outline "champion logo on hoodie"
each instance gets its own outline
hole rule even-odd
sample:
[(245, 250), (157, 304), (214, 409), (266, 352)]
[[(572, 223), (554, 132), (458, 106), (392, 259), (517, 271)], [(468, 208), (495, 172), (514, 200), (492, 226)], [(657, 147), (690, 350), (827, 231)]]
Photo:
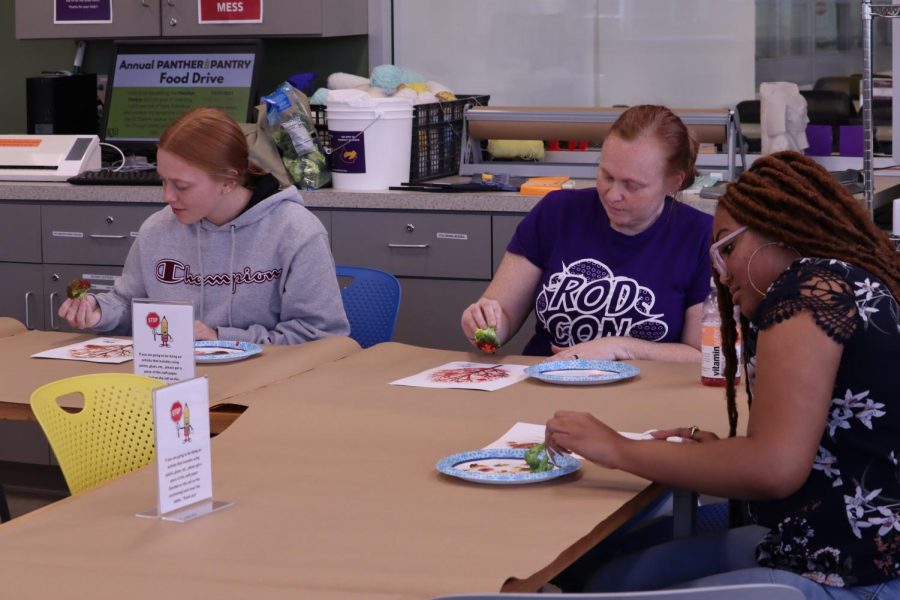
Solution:
[[(232, 274), (222, 273), (205, 275), (202, 280), (202, 285), (215, 286), (230, 285), (234, 294), (239, 284), (261, 284), (273, 281), (281, 278), (284, 269), (279, 268), (263, 271), (253, 271), (249, 266), (245, 266), (241, 271)], [(179, 261), (172, 259), (160, 259), (156, 265), (156, 278), (159, 282), (172, 285), (177, 284), (201, 286), (201, 276), (191, 272), (190, 265), (186, 265)]]

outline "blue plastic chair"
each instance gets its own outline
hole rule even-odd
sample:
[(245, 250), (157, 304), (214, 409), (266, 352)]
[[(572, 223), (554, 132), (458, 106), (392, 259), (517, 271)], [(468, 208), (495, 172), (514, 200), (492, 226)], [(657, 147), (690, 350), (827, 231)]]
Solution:
[(363, 348), (391, 340), (396, 325), (401, 296), (401, 288), (397, 279), (389, 273), (380, 270), (364, 267), (336, 266), (337, 276), (353, 278), (351, 282), (341, 287), (341, 294), (344, 307), (351, 329), (350, 336)]

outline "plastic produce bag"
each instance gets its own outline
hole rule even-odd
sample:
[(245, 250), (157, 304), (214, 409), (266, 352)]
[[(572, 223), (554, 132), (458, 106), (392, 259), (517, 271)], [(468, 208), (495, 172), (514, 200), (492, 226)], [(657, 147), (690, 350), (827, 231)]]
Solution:
[(317, 134), (311, 114), (302, 94), (288, 83), (283, 83), (273, 93), (263, 97), (266, 108), (266, 119), (270, 133), (281, 155), (283, 163), (291, 179), (300, 189), (309, 190), (321, 188), (331, 181), (331, 174), (327, 166), (327, 161)]

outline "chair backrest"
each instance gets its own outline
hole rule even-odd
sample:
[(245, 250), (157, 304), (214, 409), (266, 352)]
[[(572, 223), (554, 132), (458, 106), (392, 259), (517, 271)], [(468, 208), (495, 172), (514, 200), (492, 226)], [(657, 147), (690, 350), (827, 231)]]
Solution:
[(826, 90), (842, 92), (848, 94), (851, 100), (859, 98), (860, 90), (861, 75), (852, 75), (848, 76), (824, 76), (816, 80), (813, 87), (814, 90)]
[[(154, 457), (154, 444), (152, 402), (152, 390), (164, 386), (164, 382), (144, 376), (124, 373), (110, 373), (78, 376), (60, 380), (41, 386), (32, 393), (30, 401), (32, 410), (42, 428), (59, 463), (67, 484), (72, 494), (85, 490), (148, 464)], [(84, 398), (84, 407), (78, 412), (69, 412), (60, 407), (57, 398), (80, 392)]]
[(778, 584), (745, 584), (738, 585), (653, 591), (570, 594), (462, 594), (436, 597), (432, 600), (804, 600), (804, 594), (796, 588)]
[(398, 280), (391, 274), (373, 268), (346, 266), (336, 266), (337, 277), (353, 278), (349, 283), (341, 286), (341, 294), (344, 307), (351, 329), (350, 336), (363, 348), (391, 340), (396, 324), (401, 298), (401, 289)]
[(752, 99), (750, 100), (743, 100), (736, 105), (736, 110), (740, 121), (742, 125), (746, 123), (748, 124), (753, 123), (758, 124), (760, 123), (761, 103), (759, 99)]
[(807, 100), (807, 113), (811, 124), (841, 125), (851, 124), (857, 116), (855, 108), (848, 93), (829, 90), (801, 90), (800, 94)]

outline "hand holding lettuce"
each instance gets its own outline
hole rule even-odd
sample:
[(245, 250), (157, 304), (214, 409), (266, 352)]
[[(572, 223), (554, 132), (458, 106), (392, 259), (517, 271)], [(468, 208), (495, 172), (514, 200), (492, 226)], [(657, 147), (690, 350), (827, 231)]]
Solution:
[(552, 470), (554, 467), (550, 460), (550, 453), (543, 442), (532, 447), (525, 452), (524, 458), (529, 467), (531, 473), (538, 473)]
[(279, 151), (286, 169), (293, 182), (302, 190), (320, 189), (331, 181), (331, 174), (327, 166), (326, 158), (320, 144), (311, 114), (301, 98), (302, 94), (288, 83), (283, 83), (273, 93), (263, 97), (267, 110), (267, 123), (269, 131)]

